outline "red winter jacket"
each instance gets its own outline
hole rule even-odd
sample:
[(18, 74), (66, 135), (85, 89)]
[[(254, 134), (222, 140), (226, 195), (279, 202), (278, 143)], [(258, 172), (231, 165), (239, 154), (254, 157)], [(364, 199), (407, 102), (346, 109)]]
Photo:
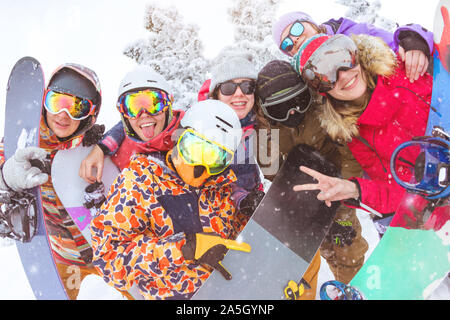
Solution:
[[(354, 138), (348, 145), (355, 158), (361, 165), (363, 169), (369, 176), (371, 180), (359, 178), (354, 178), (359, 182), (361, 189), (361, 199), (363, 203), (382, 213), (391, 213), (396, 211), (401, 199), (405, 193), (405, 189), (399, 186), (393, 178), (390, 169), (390, 162), (391, 156), (396, 147), (402, 143), (410, 140), (415, 137), (424, 135), (429, 114), (432, 88), (432, 78), (428, 73), (412, 84), (406, 77), (404, 64), (400, 62), (395, 74), (389, 78), (378, 76), (377, 84), (367, 107), (358, 120), (359, 132), (362, 139)], [(413, 173), (410, 166), (406, 162), (400, 167), (396, 168), (396, 172), (401, 172), (403, 181), (409, 181)], [(402, 152), (402, 157), (414, 165), (419, 149), (407, 148), (409, 153)], [(365, 144), (360, 140), (365, 140)]]

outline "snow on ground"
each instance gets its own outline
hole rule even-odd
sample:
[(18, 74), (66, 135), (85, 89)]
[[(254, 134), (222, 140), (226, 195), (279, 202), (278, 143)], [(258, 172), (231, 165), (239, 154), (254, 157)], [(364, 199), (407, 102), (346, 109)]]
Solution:
[[(29, 285), (16, 248), (12, 241), (4, 239), (0, 239), (0, 270), (3, 270), (0, 274), (0, 300), (34, 300), (35, 298)], [(89, 300), (120, 300), (124, 298), (115, 290), (104, 282), (100, 277), (91, 275), (85, 278), (81, 285), (78, 299)], [(362, 226), (362, 231), (363, 237), (369, 242), (369, 249), (366, 255), (366, 260), (379, 241), (377, 233), (369, 216), (361, 211), (357, 213)], [(319, 291), (321, 284), (334, 278), (325, 260), (322, 258), (318, 281), (317, 299), (319, 299)]]

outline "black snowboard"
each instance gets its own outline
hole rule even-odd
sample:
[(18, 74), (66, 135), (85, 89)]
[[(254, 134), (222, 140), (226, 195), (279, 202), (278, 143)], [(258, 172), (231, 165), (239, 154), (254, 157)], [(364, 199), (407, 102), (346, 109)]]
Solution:
[(253, 216), (237, 239), (247, 243), (252, 247), (251, 253), (230, 250), (224, 259), (222, 264), (232, 275), (232, 280), (225, 280), (219, 272), (214, 271), (209, 278), (193, 297), (193, 299), (225, 299), (284, 299), (284, 289), (290, 280), (300, 280), (321, 244), (333, 221), (339, 204), (335, 203), (330, 208), (316, 198), (319, 191), (296, 192), (292, 189), (294, 185), (314, 182), (312, 177), (300, 171), (299, 167), (303, 165), (329, 176), (338, 176), (338, 171), (333, 164), (327, 161), (316, 151), (305, 145), (299, 145), (292, 150), (276, 176), (264, 198), (256, 210)]

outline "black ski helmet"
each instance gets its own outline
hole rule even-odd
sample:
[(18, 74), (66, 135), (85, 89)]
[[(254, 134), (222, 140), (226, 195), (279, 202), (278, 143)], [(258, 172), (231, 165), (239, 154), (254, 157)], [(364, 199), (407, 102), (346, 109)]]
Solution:
[[(268, 119), (279, 122), (284, 125), (291, 127), (296, 127), (303, 121), (305, 112), (308, 110), (312, 102), (312, 95), (306, 84), (296, 71), (292, 67), (289, 62), (281, 60), (273, 60), (264, 66), (261, 70), (258, 75), (256, 86), (256, 93), (260, 101), (261, 108), (264, 114)], [(290, 111), (296, 111), (292, 115)]]
[[(82, 65), (71, 63), (66, 63), (57, 68), (53, 73), (47, 85), (47, 90), (53, 90), (74, 95), (78, 97), (91, 100), (95, 107), (94, 114), (87, 118), (82, 120), (76, 132), (69, 138), (83, 134), (93, 126), (100, 111), (101, 105), (101, 91), (99, 79), (94, 71)], [(43, 109), (45, 113), (45, 108), (43, 108)]]

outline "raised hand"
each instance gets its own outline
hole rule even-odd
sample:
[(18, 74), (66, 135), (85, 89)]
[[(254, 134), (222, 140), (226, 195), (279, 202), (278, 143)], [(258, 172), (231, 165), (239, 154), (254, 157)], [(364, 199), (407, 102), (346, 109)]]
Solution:
[(359, 198), (359, 192), (356, 184), (348, 180), (343, 179), (334, 177), (327, 176), (305, 166), (301, 166), (300, 170), (314, 178), (318, 183), (305, 184), (301, 185), (295, 185), (293, 188), (294, 191), (301, 191), (320, 190), (320, 192), (317, 196), (317, 199), (325, 202), (328, 207), (330, 207), (332, 201), (338, 201), (353, 198)]

